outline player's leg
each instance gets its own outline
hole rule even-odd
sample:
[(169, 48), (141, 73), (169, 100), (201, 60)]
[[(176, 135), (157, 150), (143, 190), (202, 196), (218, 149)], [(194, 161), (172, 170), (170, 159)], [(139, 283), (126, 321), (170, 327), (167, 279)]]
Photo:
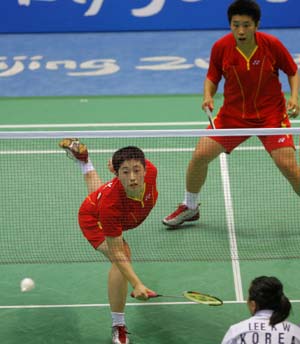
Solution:
[[(127, 296), (128, 288), (128, 281), (123, 275), (118, 268), (117, 265), (112, 262), (111, 268), (109, 272), (108, 279), (108, 296), (110, 305), (112, 320), (112, 343), (117, 344), (129, 344), (129, 339), (127, 336), (127, 329), (125, 319), (125, 308)], [(103, 253), (109, 259), (108, 248), (106, 242), (104, 242), (96, 249)], [(123, 240), (124, 249), (128, 258), (130, 259), (130, 249), (128, 244)]]
[(199, 193), (206, 180), (208, 169), (208, 164), (221, 154), (225, 150), (223, 146), (214, 140), (208, 137), (204, 137), (199, 140), (197, 145), (193, 153), (192, 158), (189, 163), (186, 175), (186, 190), (191, 193)]
[(276, 165), (280, 171), (289, 182), (297, 194), (300, 195), (300, 166), (298, 166), (296, 158), (296, 150), (293, 139), (293, 135), (271, 135), (267, 136), (259, 137), (265, 148), (269, 153)]
[(175, 227), (187, 221), (193, 221), (199, 219), (199, 205), (198, 201), (199, 193), (206, 180), (209, 163), (226, 150), (220, 143), (208, 137), (202, 137), (198, 142), (188, 166), (186, 176), (186, 190), (184, 200), (175, 211), (163, 219), (164, 224), (170, 227)]
[(296, 193), (300, 196), (300, 167), (297, 163), (296, 156), (294, 148), (290, 147), (282, 147), (284, 148), (279, 148), (271, 151), (271, 156), (276, 165), (291, 185)]
[[(127, 336), (127, 331), (125, 323), (125, 316), (124, 311), (126, 302), (128, 283), (115, 264), (113, 263), (109, 272), (108, 281), (108, 295), (111, 308), (112, 324), (112, 343), (117, 344), (128, 344), (129, 340)], [(99, 228), (98, 221), (94, 214), (95, 212), (95, 205), (88, 196), (86, 198), (80, 207), (78, 214), (78, 222), (83, 234), (93, 247), (106, 256), (110, 261), (108, 245), (105, 240), (103, 230)], [(130, 260), (131, 253), (128, 244), (123, 240), (123, 247), (126, 255)]]
[(88, 170), (85, 174), (83, 171), (85, 181), (87, 186), (88, 191), (88, 195), (89, 194), (97, 190), (103, 183), (100, 178), (96, 170)]
[(78, 164), (84, 176), (88, 191), (90, 193), (96, 190), (103, 184), (90, 159), (88, 154), (88, 150), (86, 146), (76, 138), (67, 138), (59, 141), (59, 146), (64, 149), (69, 157), (75, 160)]
[[(125, 307), (127, 295), (128, 287), (128, 282), (127, 280), (120, 271), (117, 266), (113, 261), (109, 274), (108, 286), (109, 286), (108, 291), (111, 308), (112, 312), (123, 312)], [(108, 247), (106, 241), (105, 241), (96, 249), (101, 252), (110, 260)], [(126, 241), (123, 240), (123, 244), (124, 250), (129, 260), (131, 255), (129, 246)]]

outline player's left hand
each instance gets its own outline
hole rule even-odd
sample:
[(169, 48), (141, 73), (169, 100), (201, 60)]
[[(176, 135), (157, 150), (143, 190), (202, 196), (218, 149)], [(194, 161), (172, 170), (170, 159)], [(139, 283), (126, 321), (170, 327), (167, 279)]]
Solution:
[(298, 102), (295, 102), (290, 99), (287, 104), (287, 112), (289, 117), (292, 118), (296, 118), (299, 114), (299, 104), (296, 103)]

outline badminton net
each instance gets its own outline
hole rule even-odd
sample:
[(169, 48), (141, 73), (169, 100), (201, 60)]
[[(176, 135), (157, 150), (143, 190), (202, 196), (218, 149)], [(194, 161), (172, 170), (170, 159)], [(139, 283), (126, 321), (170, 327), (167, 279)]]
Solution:
[[(148, 217), (138, 228), (124, 232), (124, 237), (131, 246), (133, 261), (206, 261), (283, 259), (300, 258), (300, 199), (279, 171), (257, 137), (263, 135), (285, 134), (294, 136), (298, 156), (298, 140), (300, 128), (286, 129), (264, 129), (220, 130), (215, 131), (209, 130), (118, 131), (64, 132), (0, 132), (1, 195), (0, 264), (31, 263), (90, 262), (106, 260), (103, 256), (93, 249), (82, 235), (77, 222), (77, 210), (88, 193), (80, 170), (75, 162), (67, 158), (63, 150), (58, 147), (58, 142), (64, 137), (77, 137), (88, 146), (91, 159), (103, 181), (110, 180), (114, 176), (107, 170), (107, 162), (118, 148), (129, 145), (135, 145), (143, 149), (147, 158), (158, 167), (158, 202)], [(176, 209), (183, 199), (187, 166), (199, 137), (208, 136), (246, 136), (250, 137), (229, 155), (223, 154), (209, 165), (207, 180), (200, 193), (200, 221), (186, 223), (177, 229), (170, 230), (162, 224), (162, 219)]]

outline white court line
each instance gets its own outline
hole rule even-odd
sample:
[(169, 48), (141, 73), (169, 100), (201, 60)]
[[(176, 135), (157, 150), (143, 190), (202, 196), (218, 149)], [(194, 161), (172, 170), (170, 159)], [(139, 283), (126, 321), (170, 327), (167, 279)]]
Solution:
[[(24, 305), (0, 306), (0, 309), (22, 309), (43, 308), (87, 308), (92, 307), (90, 308), (97, 307), (110, 307), (110, 305), (108, 304), (62, 304), (60, 305)], [(151, 306), (172, 305), (200, 305), (194, 302), (140, 302), (138, 303), (126, 303), (126, 306), (134, 306), (132, 307), (141, 306)], [(233, 301), (229, 301), (230, 304)]]
[[(23, 155), (30, 154), (65, 154), (64, 150), (59, 149), (61, 150), (0, 150), (0, 155), (4, 155), (25, 154)], [(146, 153), (153, 152), (169, 153), (170, 152), (191, 152), (195, 149), (190, 147), (184, 148), (180, 147), (178, 148), (150, 148), (148, 149), (146, 148), (142, 150)], [(89, 153), (114, 153), (116, 149), (89, 149)], [(251, 147), (252, 149), (255, 149), (255, 147)], [(262, 147), (258, 147), (259, 150)]]
[[(95, 308), (100, 307), (106, 308), (111, 306), (108, 304), (61, 304), (55, 305), (6, 305), (0, 306), (0, 310), (3, 309), (41, 309), (62, 308)], [(198, 304), (193, 302), (140, 302), (138, 303), (126, 303), (126, 306), (138, 307), (141, 306), (171, 306), (176, 305), (174, 306), (181, 305), (193, 305), (202, 306)], [(247, 301), (232, 301), (223, 301), (224, 304), (243, 304)], [(290, 300), (291, 303), (300, 303), (300, 300)], [(207, 305), (201, 305), (205, 307)]]
[[(132, 122), (110, 123), (64, 123), (56, 124), (58, 123), (40, 124), (4, 124), (0, 125), (0, 129), (18, 129), (22, 128), (26, 129), (35, 128), (67, 128), (67, 127), (71, 128), (106, 127), (138, 127), (161, 126), (193, 126), (191, 125), (200, 126), (207, 126), (209, 123), (206, 121), (185, 121), (181, 122)], [(300, 120), (291, 120), (291, 123), (298, 124), (300, 123)]]
[(137, 126), (141, 127), (158, 126), (186, 126), (195, 125), (200, 126), (198, 125), (204, 126), (208, 125), (208, 122), (202, 121), (188, 121), (184, 122), (140, 122), (106, 123), (75, 123), (53, 124), (28, 124), (6, 125), (0, 125), (0, 129), (29, 128), (61, 128), (70, 127), (74, 128), (91, 127), (128, 127)]
[[(0, 150), (0, 155), (16, 155), (21, 154), (19, 155), (25, 154), (23, 155), (32, 154), (65, 154), (64, 150), (59, 149), (61, 150)], [(175, 148), (146, 148), (142, 150), (145, 152), (155, 152), (167, 153), (172, 152), (190, 152), (194, 151), (194, 147), (188, 147), (186, 148), (179, 147)], [(251, 146), (247, 147), (238, 147), (234, 150), (236, 151), (254, 151), (265, 150), (263, 146)], [(91, 153), (114, 153), (116, 149), (89, 149), (90, 154)], [(299, 146), (296, 146), (297, 149), (299, 149)]]
[[(0, 150), (0, 155), (4, 155), (25, 154), (65, 154), (65, 152), (61, 149), (59, 150)], [(190, 152), (194, 150), (194, 148), (184, 148), (178, 147), (180, 148), (152, 148), (148, 149), (146, 148), (142, 150), (145, 152), (159, 152), (163, 153), (176, 152)], [(116, 149), (89, 149), (89, 153), (101, 153), (99, 154), (108, 153), (114, 153)]]
[(226, 216), (230, 247), (231, 260), (232, 264), (234, 282), (236, 298), (237, 301), (243, 301), (243, 293), (241, 276), (240, 269), (238, 252), (236, 236), (235, 229), (233, 208), (230, 187), (230, 181), (227, 160), (226, 154), (222, 153), (220, 156), (220, 165), (222, 180), (224, 195)]

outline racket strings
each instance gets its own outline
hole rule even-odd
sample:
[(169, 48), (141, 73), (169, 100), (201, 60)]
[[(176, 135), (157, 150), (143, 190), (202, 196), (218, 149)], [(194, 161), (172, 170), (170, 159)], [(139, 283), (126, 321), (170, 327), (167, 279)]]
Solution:
[(222, 305), (223, 302), (219, 299), (213, 296), (208, 295), (195, 292), (185, 292), (184, 295), (186, 298), (192, 301), (199, 303), (211, 305)]

